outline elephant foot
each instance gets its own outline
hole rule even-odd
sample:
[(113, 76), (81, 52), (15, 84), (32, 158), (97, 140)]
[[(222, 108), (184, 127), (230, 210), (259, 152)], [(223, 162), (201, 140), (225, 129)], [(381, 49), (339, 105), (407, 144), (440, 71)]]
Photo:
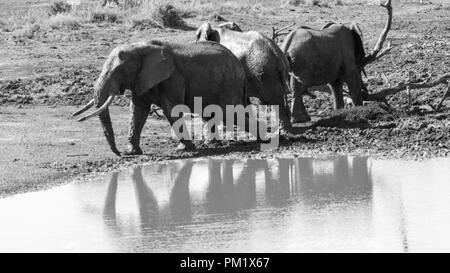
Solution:
[(211, 139), (206, 139), (204, 142), (205, 145), (215, 144), (220, 143), (220, 140), (213, 138)]
[(264, 140), (260, 138), (256, 140), (258, 141), (256, 142), (263, 144), (267, 144), (271, 143), (272, 139), (271, 138)]
[(196, 150), (196, 149), (195, 145), (191, 142), (190, 141), (188, 142), (180, 142), (176, 149), (178, 151), (192, 151)]
[(296, 135), (292, 133), (287, 133), (280, 135), (280, 142), (291, 142), (295, 140), (296, 139)]
[(262, 136), (258, 134), (256, 137), (257, 142), (260, 143), (266, 144), (271, 142), (271, 138), (269, 137), (268, 139), (265, 135), (264, 139), (263, 137), (260, 137)]
[(287, 122), (280, 122), (279, 129), (280, 136), (282, 134), (290, 133), (294, 130), (292, 125), (291, 121)]
[(290, 129), (284, 128), (280, 129), (279, 134), (280, 138), (284, 136), (286, 136), (293, 135), (294, 133), (294, 131), (292, 127), (288, 128)]
[(298, 123), (311, 121), (311, 116), (310, 118), (309, 114), (305, 113), (303, 114), (301, 114), (291, 118), (291, 123)]
[(136, 147), (132, 145), (129, 145), (128, 149), (121, 154), (126, 155), (139, 155), (143, 154), (143, 152), (139, 146)]

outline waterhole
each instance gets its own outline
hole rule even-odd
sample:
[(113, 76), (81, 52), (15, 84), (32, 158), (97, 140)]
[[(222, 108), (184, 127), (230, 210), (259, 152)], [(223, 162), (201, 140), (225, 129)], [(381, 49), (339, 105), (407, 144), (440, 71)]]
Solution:
[(314, 251), (389, 252), (450, 251), (450, 159), (435, 159), (423, 161), (377, 160), (366, 157), (352, 157), (340, 156), (326, 159), (301, 158), (256, 160), (230, 160), (208, 159), (183, 160), (152, 164), (102, 176), (93, 180), (73, 183), (43, 191), (22, 194), (0, 199), (0, 251), (163, 252), (310, 252)]

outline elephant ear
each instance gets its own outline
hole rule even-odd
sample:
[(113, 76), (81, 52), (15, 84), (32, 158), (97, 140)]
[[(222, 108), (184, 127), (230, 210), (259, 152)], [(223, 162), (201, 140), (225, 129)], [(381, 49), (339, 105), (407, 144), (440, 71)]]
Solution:
[(153, 46), (143, 50), (142, 56), (142, 61), (141, 68), (137, 76), (135, 86), (135, 92), (137, 95), (141, 95), (148, 91), (155, 86), (161, 82), (167, 79), (171, 76), (175, 69), (174, 61), (172, 55), (166, 48), (162, 47), (153, 47)]
[(235, 31), (242, 32), (241, 28), (234, 22), (228, 22), (218, 25), (218, 27), (222, 27)]
[(204, 41), (208, 40), (209, 35), (211, 34), (212, 30), (210, 23), (204, 23), (198, 28), (195, 35), (196, 37), (196, 41)]
[(363, 42), (363, 36), (360, 28), (357, 23), (352, 22), (354, 23), (351, 23), (350, 28), (353, 37), (354, 43), (354, 50), (356, 63), (359, 65), (361, 63), (365, 56), (365, 52)]

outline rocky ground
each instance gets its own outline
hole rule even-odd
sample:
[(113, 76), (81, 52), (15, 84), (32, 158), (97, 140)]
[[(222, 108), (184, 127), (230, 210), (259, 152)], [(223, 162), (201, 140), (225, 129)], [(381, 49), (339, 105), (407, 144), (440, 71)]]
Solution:
[[(118, 157), (109, 151), (98, 121), (94, 119), (84, 123), (76, 123), (69, 114), (91, 99), (93, 84), (108, 53), (113, 47), (124, 42), (155, 38), (178, 42), (193, 41), (195, 26), (212, 19), (208, 14), (194, 12), (185, 18), (187, 28), (150, 28), (135, 30), (124, 24), (85, 24), (78, 29), (69, 31), (60, 29), (37, 30), (34, 36), (24, 38), (12, 32), (0, 31), (0, 151), (0, 195), (39, 189), (67, 181), (71, 177), (96, 173), (152, 161), (205, 156), (245, 158), (261, 157), (328, 156), (335, 154), (352, 154), (415, 159), (450, 156), (450, 98), (445, 102), (439, 111), (434, 110), (447, 89), (446, 85), (400, 93), (389, 98), (390, 109), (378, 103), (356, 108), (352, 107), (339, 111), (333, 111), (331, 97), (327, 92), (316, 91), (317, 99), (306, 98), (306, 104), (313, 118), (312, 122), (295, 125), (296, 135), (281, 139), (280, 148), (274, 151), (261, 152), (256, 142), (230, 141), (206, 145), (200, 141), (196, 142), (198, 150), (194, 152), (175, 152), (177, 142), (170, 138), (170, 128), (166, 121), (155, 116), (150, 117), (143, 134), (142, 145), (145, 154), (137, 157)], [(450, 4), (444, 2), (422, 5), (410, 2), (402, 3), (395, 2), (393, 27), (387, 38), (395, 48), (379, 61), (367, 67), (367, 82), (369, 90), (373, 92), (408, 81), (421, 81), (428, 78), (435, 79), (448, 72), (450, 65), (450, 22), (448, 18)], [(255, 29), (270, 35), (272, 26), (280, 27), (296, 21), (298, 25), (319, 27), (328, 20), (340, 22), (356, 21), (362, 26), (366, 47), (372, 48), (386, 20), (385, 10), (376, 5), (362, 3), (333, 6), (282, 5), (278, 8), (257, 5), (250, 9), (228, 11), (220, 8), (222, 17), (236, 22), (244, 29)], [(117, 99), (111, 113), (120, 149), (125, 149), (128, 126), (128, 98)], [(0, 1), (2, 7), (15, 8), (6, 2)]]

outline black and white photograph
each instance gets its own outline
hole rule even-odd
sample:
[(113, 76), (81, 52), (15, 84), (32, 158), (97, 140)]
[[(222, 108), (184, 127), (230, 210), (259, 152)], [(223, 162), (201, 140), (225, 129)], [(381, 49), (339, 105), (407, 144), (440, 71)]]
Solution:
[(0, 0), (0, 253), (153, 253), (172, 255), (172, 269), (228, 272), (233, 269), (264, 270), (277, 268), (280, 263), (269, 256), (305, 253), (450, 253), (450, 0), (4, 0)]

